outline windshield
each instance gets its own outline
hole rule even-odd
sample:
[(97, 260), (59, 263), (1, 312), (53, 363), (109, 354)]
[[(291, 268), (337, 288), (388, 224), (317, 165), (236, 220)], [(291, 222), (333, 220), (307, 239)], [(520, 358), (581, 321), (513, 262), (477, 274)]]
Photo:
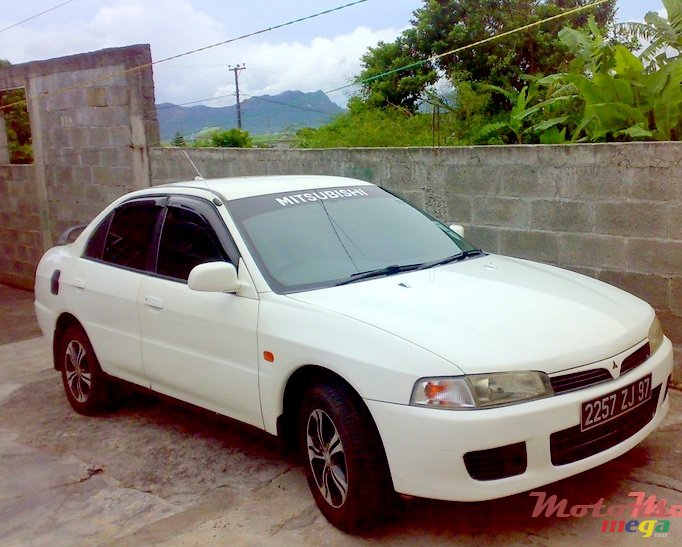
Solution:
[(377, 187), (360, 185), (355, 187), (312, 189), (296, 194), (272, 194), (238, 199), (229, 202), (229, 209), (254, 257), (272, 289), (279, 293), (285, 293), (336, 285), (379, 275), (389, 275), (421, 267), (435, 266), (442, 261), (472, 255), (475, 247), (434, 219), (393, 195)]

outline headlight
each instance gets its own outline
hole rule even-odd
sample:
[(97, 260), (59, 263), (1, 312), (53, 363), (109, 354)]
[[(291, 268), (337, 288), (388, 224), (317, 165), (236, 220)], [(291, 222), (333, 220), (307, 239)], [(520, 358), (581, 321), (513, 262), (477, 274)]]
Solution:
[(648, 333), (648, 336), (650, 348), (650, 354), (653, 354), (659, 349), (663, 342), (664, 335), (661, 323), (657, 316), (655, 316)]
[(455, 377), (447, 377), (425, 378), (418, 381), (414, 386), (410, 405), (447, 409), (468, 409), (485, 408), (518, 403), (550, 396), (554, 394), (546, 374), (535, 371), (512, 372), (483, 374)]

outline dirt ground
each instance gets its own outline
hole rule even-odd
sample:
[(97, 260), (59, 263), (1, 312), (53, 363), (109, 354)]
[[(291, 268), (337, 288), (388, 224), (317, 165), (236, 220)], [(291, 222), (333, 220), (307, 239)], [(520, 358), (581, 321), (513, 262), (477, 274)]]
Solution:
[[(73, 412), (66, 401), (58, 374), (52, 368), (47, 341), (38, 337), (30, 308), (31, 295), (0, 287), (1, 302), (0, 344), (0, 546), (154, 545), (195, 546), (203, 545), (467, 545), (588, 545), (682, 544), (682, 518), (672, 518), (667, 538), (643, 538), (643, 533), (601, 533), (601, 520), (590, 516), (581, 518), (531, 517), (536, 500), (527, 493), (482, 503), (450, 503), (405, 499), (388, 522), (366, 537), (350, 537), (331, 527), (315, 508), (300, 465), (272, 438), (242, 426), (144, 395), (127, 394), (117, 411), (99, 418), (86, 418)], [(662, 426), (640, 445), (622, 457), (587, 473), (538, 489), (568, 500), (569, 505), (591, 504), (604, 497), (606, 506), (629, 503), (628, 493), (637, 490), (682, 507), (682, 393), (672, 392), (672, 411)]]

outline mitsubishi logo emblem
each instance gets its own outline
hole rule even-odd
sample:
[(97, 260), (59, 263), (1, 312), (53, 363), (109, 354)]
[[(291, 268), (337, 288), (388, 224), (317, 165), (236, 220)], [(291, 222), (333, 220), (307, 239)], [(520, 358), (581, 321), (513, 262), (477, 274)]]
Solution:
[(618, 366), (614, 360), (613, 364), (612, 369), (614, 369), (614, 370), (618, 368)]

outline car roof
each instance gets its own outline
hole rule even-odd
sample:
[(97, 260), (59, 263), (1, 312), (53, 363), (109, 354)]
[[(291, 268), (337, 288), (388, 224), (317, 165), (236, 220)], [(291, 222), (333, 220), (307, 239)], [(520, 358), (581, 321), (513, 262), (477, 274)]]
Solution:
[(326, 188), (367, 186), (373, 186), (370, 182), (344, 177), (320, 175), (283, 175), (281, 176), (257, 176), (208, 179), (172, 183), (164, 186), (177, 187), (186, 187), (200, 189), (208, 189), (219, 194), (228, 200), (233, 200), (252, 196), (273, 194), (283, 192), (301, 192), (307, 190)]

